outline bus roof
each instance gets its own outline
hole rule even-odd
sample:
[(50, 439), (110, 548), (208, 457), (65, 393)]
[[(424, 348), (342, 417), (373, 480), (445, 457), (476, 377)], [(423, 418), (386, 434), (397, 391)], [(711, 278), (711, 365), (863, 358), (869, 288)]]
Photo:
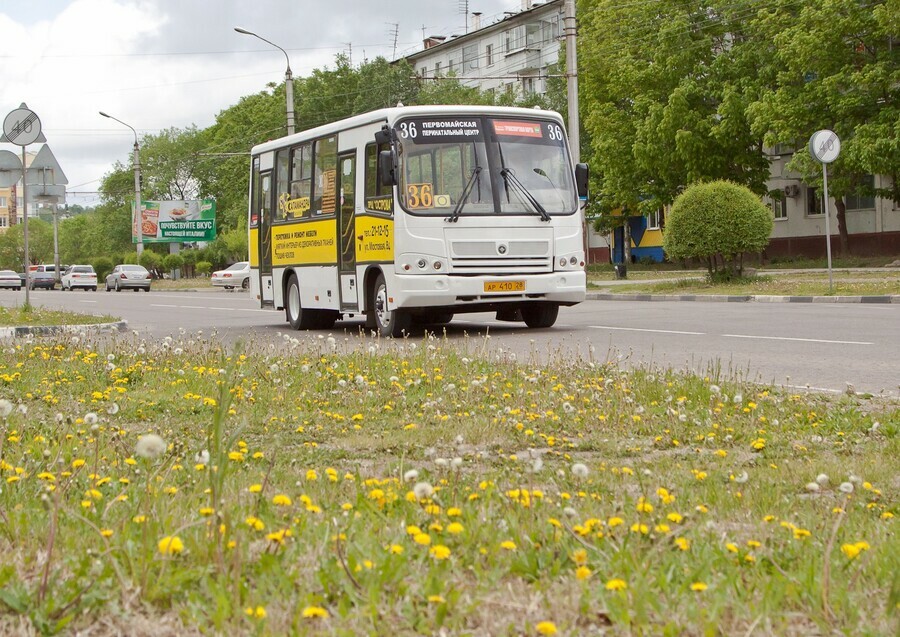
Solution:
[(287, 136), (267, 141), (253, 147), (251, 153), (255, 155), (365, 125), (382, 121), (391, 124), (402, 117), (436, 115), (483, 115), (521, 117), (536, 117), (553, 119), (562, 124), (562, 117), (555, 111), (533, 108), (485, 106), (473, 105), (429, 105), (425, 106), (403, 106), (381, 109), (334, 122)]

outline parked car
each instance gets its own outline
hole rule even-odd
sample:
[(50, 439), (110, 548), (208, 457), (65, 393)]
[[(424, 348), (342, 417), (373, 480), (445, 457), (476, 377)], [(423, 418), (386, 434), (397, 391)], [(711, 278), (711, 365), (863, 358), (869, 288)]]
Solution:
[(17, 273), (11, 270), (0, 270), (0, 288), (9, 288), (17, 290), (20, 290), (22, 286), (22, 280)]
[(213, 272), (211, 276), (211, 284), (215, 287), (223, 287), (226, 289), (231, 289), (238, 287), (245, 289), (249, 289), (250, 278), (250, 269), (249, 262), (238, 262), (233, 264), (226, 269)]
[(62, 274), (61, 281), (61, 288), (63, 291), (78, 288), (89, 290), (97, 291), (97, 276), (92, 265), (72, 265)]
[[(55, 264), (48, 264), (46, 265), (32, 266), (30, 273), (30, 289), (44, 288), (54, 290), (57, 282), (57, 272)], [(64, 271), (69, 266), (65, 265), (60, 267), (60, 272)]]
[(114, 267), (111, 273), (106, 277), (105, 282), (107, 292), (114, 289), (118, 292), (124, 289), (132, 289), (137, 291), (142, 289), (149, 292), (151, 287), (152, 279), (147, 269), (140, 265), (122, 264)]

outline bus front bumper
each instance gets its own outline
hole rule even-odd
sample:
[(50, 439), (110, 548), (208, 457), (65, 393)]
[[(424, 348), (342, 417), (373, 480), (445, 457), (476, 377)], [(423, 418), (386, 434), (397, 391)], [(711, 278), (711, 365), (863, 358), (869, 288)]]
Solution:
[(585, 301), (586, 285), (586, 275), (583, 270), (535, 275), (493, 277), (488, 276), (410, 275), (394, 274), (394, 286), (389, 285), (389, 294), (393, 299), (392, 308), (417, 307), (455, 306), (470, 304), (498, 303), (514, 303), (526, 301), (544, 301), (570, 305)]

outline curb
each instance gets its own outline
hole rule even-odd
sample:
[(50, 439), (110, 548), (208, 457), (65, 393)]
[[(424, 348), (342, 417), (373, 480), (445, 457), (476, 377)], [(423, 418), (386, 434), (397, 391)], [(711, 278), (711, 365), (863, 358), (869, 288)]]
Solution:
[(587, 300), (618, 301), (663, 301), (718, 302), (722, 303), (731, 302), (788, 303), (819, 303), (830, 304), (845, 303), (900, 304), (900, 295), (858, 296), (782, 296), (760, 295), (668, 295), (646, 294), (624, 294), (589, 292), (585, 295)]
[(0, 328), (0, 338), (12, 338), (23, 337), (28, 335), (43, 336), (51, 336), (55, 335), (77, 333), (85, 331), (102, 333), (107, 332), (123, 332), (127, 330), (127, 321), (123, 320), (111, 323), (76, 325), (46, 326), (28, 326), (8, 327)]

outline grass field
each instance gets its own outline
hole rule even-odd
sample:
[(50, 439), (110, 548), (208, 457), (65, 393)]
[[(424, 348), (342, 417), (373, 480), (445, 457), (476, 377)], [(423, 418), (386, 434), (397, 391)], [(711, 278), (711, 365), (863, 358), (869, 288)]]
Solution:
[(84, 630), (94, 635), (264, 634), (408, 635), (753, 634), (896, 634), (900, 609), (900, 554), (897, 537), (899, 403), (859, 397), (792, 394), (730, 380), (713, 368), (704, 378), (662, 370), (628, 370), (562, 353), (542, 368), (475, 340), (459, 348), (429, 337), (390, 348), (380, 341), (350, 342), (327, 337), (310, 347), (286, 335), (280, 345), (247, 344), (239, 354), (220, 351), (214, 337), (189, 335), (152, 345), (138, 340), (5, 342), (0, 364), (0, 635)]
[[(117, 321), (118, 319), (110, 316), (76, 313), (49, 309), (33, 305), (29, 308), (18, 306), (13, 308), (0, 306), (0, 327), (17, 326), (49, 326), (72, 325), (93, 325)], [(24, 296), (21, 301), (24, 303)]]

